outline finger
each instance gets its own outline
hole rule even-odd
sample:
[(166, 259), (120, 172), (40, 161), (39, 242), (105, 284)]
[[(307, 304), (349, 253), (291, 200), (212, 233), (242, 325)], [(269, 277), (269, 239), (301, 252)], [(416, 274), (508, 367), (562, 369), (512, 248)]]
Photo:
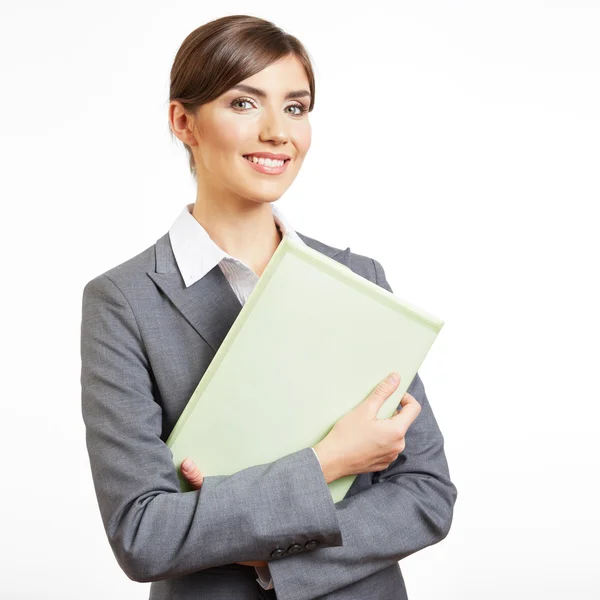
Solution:
[(399, 376), (397, 381), (393, 381), (390, 377), (392, 374), (380, 382), (373, 390), (362, 404), (366, 409), (371, 417), (371, 418), (375, 419), (381, 407), (391, 394), (396, 391), (400, 382), (400, 377), (396, 372), (395, 374)]
[(389, 418), (390, 419), (391, 419), (395, 416), (400, 413), (400, 408), (397, 408), (394, 412)]
[(405, 393), (401, 401), (401, 408), (397, 409), (395, 414), (391, 418), (395, 425), (400, 426), (405, 432), (417, 417), (421, 410), (421, 406), (417, 400), (412, 395)]
[(192, 485), (195, 489), (199, 489), (201, 486), (203, 481), (203, 477), (197, 466), (195, 464), (191, 459), (186, 458), (182, 463), (181, 468), (183, 474), (186, 478)]
[(392, 416), (399, 414), (402, 410), (404, 406), (412, 401), (416, 401), (413, 396), (407, 393), (405, 393), (402, 398), (398, 407), (394, 412)]

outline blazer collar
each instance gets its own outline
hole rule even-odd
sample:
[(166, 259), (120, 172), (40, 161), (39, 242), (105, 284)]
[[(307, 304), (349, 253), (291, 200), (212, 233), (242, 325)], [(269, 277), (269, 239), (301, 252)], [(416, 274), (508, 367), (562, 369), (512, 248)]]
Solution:
[[(167, 232), (155, 243), (155, 270), (146, 273), (170, 300), (197, 332), (216, 352), (241, 310), (242, 306), (218, 264), (192, 285), (186, 287), (179, 271)], [(308, 246), (337, 261), (349, 268), (350, 248), (342, 250), (328, 245), (300, 233), (296, 232)]]

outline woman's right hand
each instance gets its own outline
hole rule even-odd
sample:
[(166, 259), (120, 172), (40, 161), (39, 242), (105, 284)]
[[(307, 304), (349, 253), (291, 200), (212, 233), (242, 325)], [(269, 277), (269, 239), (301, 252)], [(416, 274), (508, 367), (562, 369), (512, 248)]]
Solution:
[(405, 435), (409, 427), (421, 411), (421, 406), (412, 395), (405, 393), (400, 402), (402, 408), (396, 410), (390, 419), (377, 419), (377, 415), (381, 407), (388, 398), (398, 387), (399, 379), (395, 384), (387, 378), (380, 382), (364, 401), (337, 421), (326, 437), (314, 446), (327, 482), (328, 483), (343, 476), (383, 470), (393, 462), (405, 448)]

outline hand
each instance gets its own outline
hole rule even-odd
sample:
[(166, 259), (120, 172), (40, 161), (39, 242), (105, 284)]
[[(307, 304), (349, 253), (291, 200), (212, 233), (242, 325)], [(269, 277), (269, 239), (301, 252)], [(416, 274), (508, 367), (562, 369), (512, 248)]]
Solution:
[[(182, 473), (185, 477), (195, 489), (200, 489), (203, 482), (203, 476), (198, 468), (192, 460), (187, 458), (182, 462), (181, 469)], [(234, 563), (255, 567), (264, 567), (269, 565), (266, 561), (247, 561), (245, 562)]]
[(314, 446), (322, 466), (325, 477), (328, 483), (342, 476), (383, 470), (396, 460), (405, 447), (405, 435), (408, 428), (420, 413), (422, 407), (412, 395), (405, 393), (400, 403), (402, 408), (397, 409), (390, 419), (377, 419), (377, 415), (381, 407), (391, 394), (397, 389), (399, 382), (394, 383), (384, 379), (357, 407), (338, 420), (327, 436)]

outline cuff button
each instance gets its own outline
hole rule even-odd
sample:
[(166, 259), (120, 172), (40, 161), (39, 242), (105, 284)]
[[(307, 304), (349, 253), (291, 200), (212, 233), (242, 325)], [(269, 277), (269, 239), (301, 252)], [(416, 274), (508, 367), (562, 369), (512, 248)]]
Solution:
[(300, 544), (294, 543), (288, 547), (287, 552), (290, 554), (295, 554), (303, 551), (305, 549)]
[(285, 555), (285, 550), (284, 550), (281, 548), (277, 548), (271, 552), (270, 556), (274, 559), (280, 558)]

